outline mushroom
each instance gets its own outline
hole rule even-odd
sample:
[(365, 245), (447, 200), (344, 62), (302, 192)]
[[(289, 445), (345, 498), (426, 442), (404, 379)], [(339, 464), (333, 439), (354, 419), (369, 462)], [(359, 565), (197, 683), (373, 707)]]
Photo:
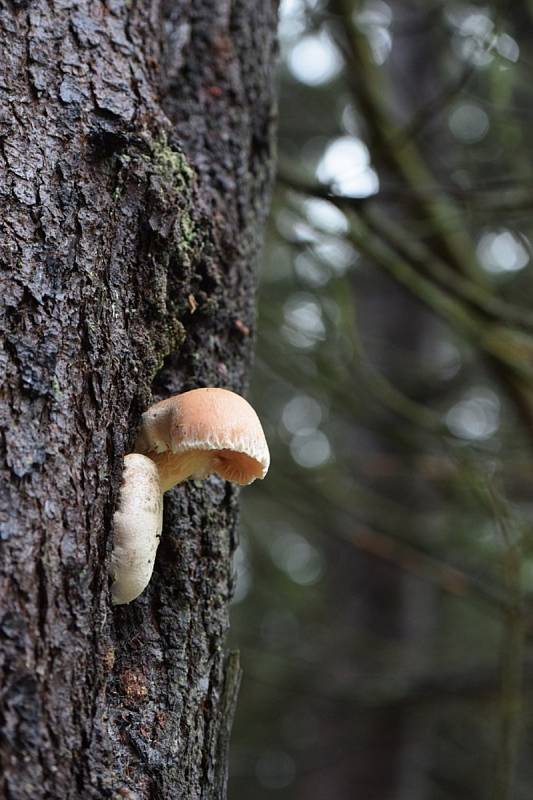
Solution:
[(163, 492), (191, 477), (202, 478), (212, 473), (218, 474), (225, 479), (241, 485), (251, 484), (256, 478), (264, 479), (270, 463), (269, 451), (261, 424), (254, 410), (246, 400), (234, 392), (217, 388), (194, 389), (154, 404), (143, 414), (141, 429), (135, 445), (135, 451), (149, 456), (158, 466)]
[(133, 453), (125, 456), (123, 478), (118, 509), (114, 515), (114, 547), (112, 555), (111, 571), (114, 581), (112, 588), (112, 600), (114, 604), (122, 604), (132, 602), (146, 587), (152, 574), (162, 528), (162, 516), (163, 502), (158, 470), (156, 464), (144, 455)]
[[(125, 459), (140, 458), (150, 462), (157, 472), (160, 495), (177, 484), (190, 478), (204, 478), (213, 473), (240, 485), (246, 485), (265, 477), (270, 463), (269, 451), (261, 424), (254, 410), (246, 400), (234, 392), (217, 388), (203, 388), (176, 395), (153, 405), (143, 414), (140, 431), (135, 446), (135, 453)], [(126, 532), (125, 508), (131, 502), (128, 498), (138, 495), (139, 502), (148, 502), (148, 495), (138, 491), (129, 482), (135, 479), (127, 463), (119, 510), (115, 515), (115, 549), (113, 553), (113, 563), (128, 564), (123, 542), (129, 541), (135, 552), (137, 536), (153, 541), (153, 532), (141, 533), (138, 523), (139, 516), (135, 509), (131, 529)], [(113, 602), (126, 604), (140, 594), (147, 584), (152, 571), (161, 529), (160, 522), (150, 565), (150, 574), (136, 594), (115, 590), (115, 585), (135, 583), (121, 573), (113, 587)], [(120, 546), (120, 553), (115, 558), (115, 552)], [(130, 563), (137, 563), (133, 555)]]

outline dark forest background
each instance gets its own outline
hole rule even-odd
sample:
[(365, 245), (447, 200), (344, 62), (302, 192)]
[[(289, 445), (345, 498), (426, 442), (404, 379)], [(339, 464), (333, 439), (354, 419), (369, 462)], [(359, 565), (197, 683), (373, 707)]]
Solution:
[(531, 695), (533, 559), (533, 283), (531, 259), (533, 191), (533, 2), (431, 2), (427, 0), (284, 0), (281, 5), (279, 170), (263, 263), (258, 349), (252, 398), (265, 424), (274, 459), (268, 480), (243, 493), (241, 544), (235, 561), (236, 589), (232, 613), (232, 644), (241, 650), (244, 678), (233, 738), (230, 800), (350, 800), (519, 800), (531, 797), (533, 732)]

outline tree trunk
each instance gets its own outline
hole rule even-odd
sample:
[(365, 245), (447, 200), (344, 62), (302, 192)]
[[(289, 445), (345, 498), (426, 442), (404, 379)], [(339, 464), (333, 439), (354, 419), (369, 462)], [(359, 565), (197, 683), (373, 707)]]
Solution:
[(47, 798), (224, 798), (226, 793), (227, 747), (239, 679), (238, 658), (223, 652), (231, 587), (231, 556), (235, 546), (236, 491), (217, 478), (182, 485), (166, 497), (165, 528), (152, 583), (141, 597), (128, 606), (111, 607), (108, 570), (112, 539), (112, 517), (120, 485), (123, 455), (130, 450), (142, 410), (155, 399), (198, 386), (223, 386), (243, 392), (253, 342), (255, 261), (271, 183), (273, 114), (272, 79), (276, 3), (249, 0), (149, 2), (12, 0), (0, 3), (0, 84), (3, 97), (0, 115), (2, 222), (0, 361), (2, 400), (0, 406), (0, 797), (12, 800)]

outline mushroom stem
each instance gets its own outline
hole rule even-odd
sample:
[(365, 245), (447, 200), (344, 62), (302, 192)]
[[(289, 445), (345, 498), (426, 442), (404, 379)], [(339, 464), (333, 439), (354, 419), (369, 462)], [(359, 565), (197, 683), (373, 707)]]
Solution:
[(162, 493), (166, 492), (174, 486), (192, 477), (203, 478), (209, 471), (209, 467), (211, 462), (210, 453), (198, 450), (190, 450), (185, 452), (176, 454), (168, 451), (162, 453), (150, 452), (146, 454), (156, 465), (158, 469)]

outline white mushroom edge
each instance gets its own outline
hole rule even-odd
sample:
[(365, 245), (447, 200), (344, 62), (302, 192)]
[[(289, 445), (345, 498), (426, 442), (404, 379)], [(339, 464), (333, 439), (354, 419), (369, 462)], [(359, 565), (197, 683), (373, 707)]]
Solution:
[(111, 573), (114, 579), (111, 591), (113, 604), (126, 604), (138, 597), (147, 586), (153, 573), (155, 559), (162, 529), (163, 498), (157, 465), (149, 458), (141, 454), (133, 453), (125, 456), (123, 478), (118, 508), (114, 515), (114, 546), (111, 561)]

